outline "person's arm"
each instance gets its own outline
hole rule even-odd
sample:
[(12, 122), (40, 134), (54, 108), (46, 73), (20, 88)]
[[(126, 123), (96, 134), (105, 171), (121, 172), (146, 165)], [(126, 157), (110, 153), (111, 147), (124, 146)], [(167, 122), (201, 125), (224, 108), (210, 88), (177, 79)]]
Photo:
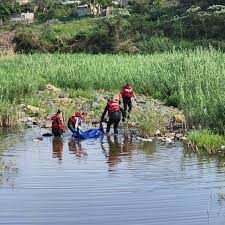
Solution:
[(137, 98), (135, 92), (133, 90), (133, 97), (136, 102), (137, 102)]
[(76, 117), (75, 130), (79, 131), (80, 129), (81, 131), (81, 127), (79, 126), (81, 123), (81, 118), (80, 117)]
[(74, 129), (74, 124), (69, 118), (68, 123), (68, 127), (71, 131), (72, 132), (76, 131)]
[(103, 113), (101, 117), (101, 122), (103, 122), (105, 116), (108, 110), (108, 105), (106, 105), (106, 106)]

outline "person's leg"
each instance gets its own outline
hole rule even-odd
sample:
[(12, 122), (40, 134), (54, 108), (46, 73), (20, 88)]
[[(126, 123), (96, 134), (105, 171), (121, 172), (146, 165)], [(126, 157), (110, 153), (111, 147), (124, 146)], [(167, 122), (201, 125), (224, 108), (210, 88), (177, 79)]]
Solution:
[(128, 112), (131, 112), (132, 108), (132, 103), (131, 98), (127, 100), (128, 108)]
[(55, 137), (59, 136), (58, 135), (58, 132), (56, 128), (52, 128), (52, 132)]
[(129, 119), (131, 110), (132, 110), (132, 103), (131, 98), (127, 100), (128, 110), (128, 114), (127, 118)]
[(118, 120), (114, 122), (114, 133), (117, 134), (118, 134), (118, 125), (120, 121), (121, 120)]
[(113, 122), (110, 118), (108, 122), (107, 121), (107, 126), (106, 133), (109, 133), (110, 132), (110, 128), (113, 123)]
[(118, 125), (121, 119), (121, 112), (120, 111), (116, 111), (116, 113), (115, 111), (113, 117), (114, 115), (113, 119), (114, 117), (114, 133), (117, 134), (118, 134)]
[(124, 108), (123, 106), (124, 112), (124, 116), (126, 119), (127, 108), (128, 104), (127, 103), (127, 98), (123, 98), (123, 104)]

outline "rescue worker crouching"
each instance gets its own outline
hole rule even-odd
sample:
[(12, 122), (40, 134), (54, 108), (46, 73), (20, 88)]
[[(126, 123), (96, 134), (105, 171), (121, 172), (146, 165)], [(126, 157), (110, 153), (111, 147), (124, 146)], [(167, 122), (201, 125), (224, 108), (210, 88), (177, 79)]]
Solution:
[(61, 137), (64, 132), (63, 127), (64, 124), (62, 115), (62, 111), (60, 110), (58, 110), (56, 114), (55, 114), (51, 117), (52, 123), (52, 132), (55, 137)]
[(117, 134), (118, 134), (118, 125), (121, 119), (121, 115), (123, 116), (122, 120), (124, 123), (124, 111), (120, 105), (118, 104), (118, 100), (116, 99), (110, 99), (112, 100), (108, 100), (107, 104), (101, 118), (101, 122), (103, 122), (106, 114), (108, 112), (109, 119), (107, 123), (107, 126), (106, 133), (108, 133), (110, 132), (110, 128), (113, 123), (114, 125), (114, 133)]
[(68, 120), (68, 127), (71, 131), (73, 133), (81, 131), (81, 124), (83, 119), (83, 115), (79, 112), (75, 112), (73, 116), (71, 116)]
[[(128, 113), (130, 113), (132, 109), (132, 97), (134, 98), (137, 103), (136, 96), (131, 85), (131, 84), (128, 83), (122, 87), (120, 93), (120, 98), (118, 99), (121, 100), (121, 96), (123, 100), (124, 112), (125, 118), (126, 116), (126, 112), (128, 107)], [(128, 118), (129, 120), (129, 116), (128, 114)], [(119, 102), (120, 105), (120, 101)]]

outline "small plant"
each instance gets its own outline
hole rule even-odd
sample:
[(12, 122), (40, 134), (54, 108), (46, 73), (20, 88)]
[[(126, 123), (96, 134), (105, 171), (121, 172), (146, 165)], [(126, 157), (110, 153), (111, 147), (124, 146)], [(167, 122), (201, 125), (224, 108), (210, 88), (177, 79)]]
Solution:
[(223, 136), (212, 133), (212, 131), (208, 130), (205, 130), (201, 131), (194, 131), (189, 134), (188, 135), (188, 140), (189, 140), (196, 146), (200, 149), (211, 151), (212, 150), (218, 150), (223, 146), (225, 145), (225, 140)]

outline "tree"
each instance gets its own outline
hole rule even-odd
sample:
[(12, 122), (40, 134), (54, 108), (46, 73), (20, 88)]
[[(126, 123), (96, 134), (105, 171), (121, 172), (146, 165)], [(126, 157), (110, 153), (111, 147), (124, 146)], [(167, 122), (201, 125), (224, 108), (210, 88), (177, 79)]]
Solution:
[(1, 18), (4, 22), (5, 21), (9, 20), (11, 16), (13, 13), (17, 13), (21, 11), (21, 8), (18, 2), (14, 0), (0, 0), (0, 20)]
[(225, 1), (223, 0), (180, 0), (180, 3), (182, 7), (188, 8), (194, 5), (197, 6), (199, 6), (203, 8), (207, 8), (208, 6), (215, 5), (225, 5)]
[(33, 2), (36, 6), (37, 4), (38, 10), (38, 11), (42, 12), (46, 12), (50, 9), (53, 8), (55, 3), (54, 0), (33, 0)]

